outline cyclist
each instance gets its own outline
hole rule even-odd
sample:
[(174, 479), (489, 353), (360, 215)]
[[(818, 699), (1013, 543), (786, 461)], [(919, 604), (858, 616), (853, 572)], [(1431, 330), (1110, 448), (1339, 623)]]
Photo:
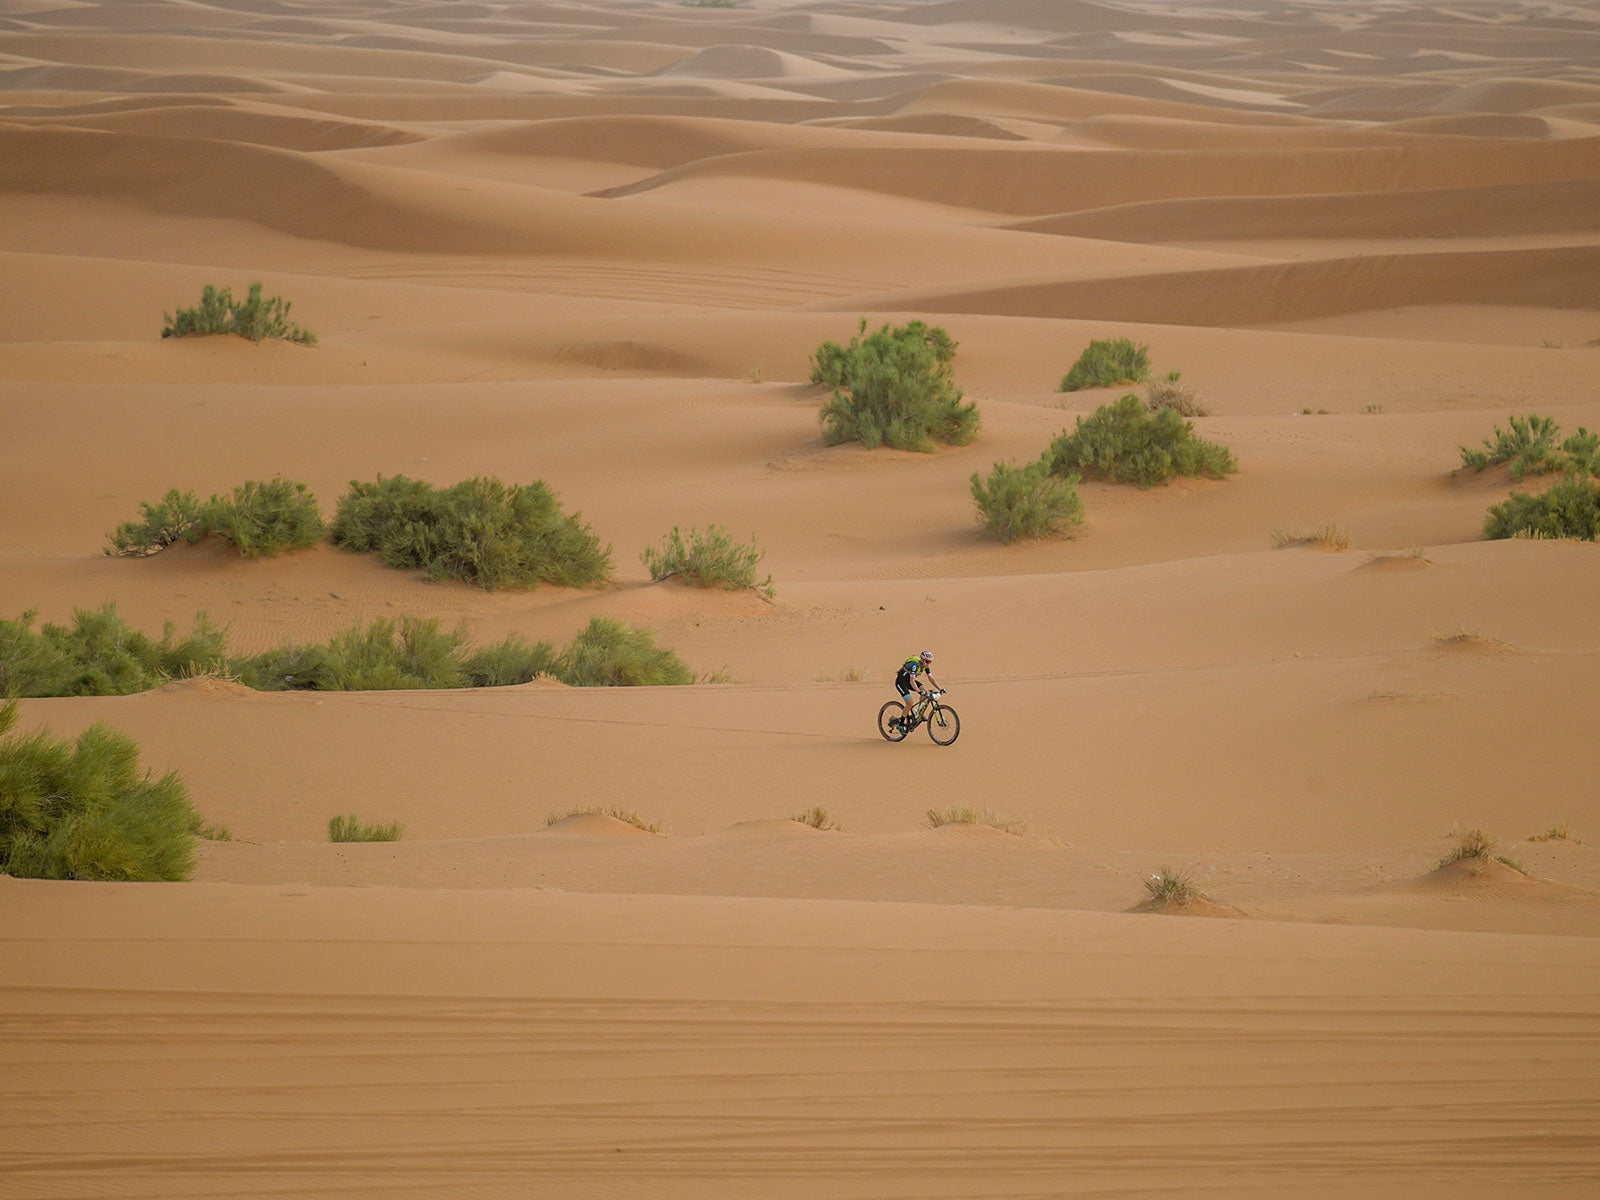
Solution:
[(908, 659), (898, 669), (895, 679), (895, 686), (900, 696), (904, 710), (902, 724), (908, 727), (912, 724), (912, 711), (914, 706), (913, 693), (920, 699), (925, 690), (917, 677), (924, 674), (937, 691), (938, 685), (931, 675), (931, 664), (934, 657), (930, 650), (922, 650), (919, 655)]

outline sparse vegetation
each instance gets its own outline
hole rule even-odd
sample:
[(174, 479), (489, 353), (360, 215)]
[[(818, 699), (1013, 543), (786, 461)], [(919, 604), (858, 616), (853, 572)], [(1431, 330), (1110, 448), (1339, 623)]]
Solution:
[(200, 302), (196, 307), (178, 310), (176, 317), (164, 313), (163, 338), (211, 334), (234, 334), (256, 342), (266, 339), (279, 339), (310, 346), (317, 341), (314, 333), (289, 321), (291, 303), (277, 296), (263, 297), (261, 282), (252, 282), (245, 300), (235, 301), (229, 288), (218, 289), (209, 284), (204, 285)]
[(1349, 546), (1349, 535), (1342, 527), (1332, 524), (1313, 527), (1294, 527), (1274, 529), (1271, 534), (1271, 545), (1275, 549), (1306, 547), (1327, 550), (1346, 550)]
[(954, 824), (979, 825), (990, 827), (1014, 836), (1022, 836), (1026, 830), (1026, 822), (999, 814), (985, 806), (958, 805), (927, 810), (927, 822), (932, 829)]
[(112, 602), (94, 610), (75, 610), (71, 625), (46, 624), (36, 632), (31, 628), (37, 612), (29, 610), (13, 621), (0, 619), (0, 696), (41, 697), (130, 694), (149, 690), (174, 678), (220, 670), (225, 665), (225, 639), (222, 631), (211, 624), (205, 614), (199, 614), (189, 635), (179, 638), (174, 624), (168, 622), (159, 641), (127, 625)]
[(1076, 488), (1078, 476), (1053, 474), (1043, 460), (1021, 466), (1000, 462), (995, 462), (986, 483), (976, 471), (971, 475), (970, 488), (981, 522), (989, 533), (1007, 545), (1020, 538), (1040, 539), (1059, 535), (1082, 523), (1084, 508)]
[(712, 525), (704, 531), (691, 527), (686, 536), (677, 525), (663, 538), (661, 546), (647, 548), (640, 557), (654, 581), (659, 581), (676, 576), (696, 586), (721, 588), (727, 590), (755, 590), (770, 597), (775, 594), (771, 574), (758, 580), (757, 571), (765, 552), (758, 547), (753, 535), (748, 545), (735, 542), (727, 530), (718, 525)]
[(635, 827), (647, 833), (660, 835), (663, 831), (660, 824), (648, 821), (636, 811), (623, 808), (617, 805), (603, 806), (575, 807), (561, 812), (553, 812), (548, 815), (545, 823), (547, 828), (571, 817), (585, 815), (598, 815), (608, 817)]
[(1490, 508), (1484, 526), (1485, 537), (1492, 540), (1516, 537), (1566, 539), (1594, 541), (1600, 536), (1600, 482), (1574, 474), (1567, 476), (1540, 494), (1514, 493), (1505, 501)]
[(140, 768), (138, 744), (125, 735), (98, 723), (72, 740), (57, 740), (43, 730), (27, 736), (12, 735), (19, 708), (14, 700), (0, 706), (0, 873), (18, 877), (66, 880), (175, 881), (189, 878), (195, 862), (195, 837), (201, 823), (177, 774), (158, 777)]
[(1438, 862), (1437, 866), (1442, 869), (1458, 862), (1498, 862), (1523, 874), (1528, 874), (1527, 869), (1516, 861), (1496, 853), (1496, 841), (1481, 827), (1469, 827), (1457, 835), (1457, 845)]
[(1582, 427), (1568, 439), (1558, 443), (1559, 427), (1552, 417), (1533, 414), (1522, 416), (1510, 414), (1507, 429), (1495, 428), (1492, 437), (1485, 439), (1481, 448), (1460, 447), (1462, 465), (1480, 472), (1491, 466), (1509, 462), (1512, 479), (1520, 482), (1527, 474), (1543, 474), (1566, 469), (1585, 474), (1597, 474), (1597, 452), (1600, 448), (1600, 435), (1592, 434)]
[(1149, 377), (1150, 366), (1148, 345), (1135, 343), (1128, 338), (1091, 341), (1062, 380), (1058, 390), (1065, 392), (1094, 388), (1121, 386), (1146, 381)]
[(610, 552), (578, 518), (562, 511), (553, 492), (542, 482), (513, 486), (491, 477), (476, 477), (443, 489), (400, 475), (365, 483), (353, 481), (349, 492), (340, 500), (332, 531), (334, 541), (354, 551), (379, 553), (389, 567), (422, 569), (430, 580), (459, 579), (491, 591), (504, 587), (530, 588), (542, 583), (579, 587), (604, 582), (611, 572)]
[(399, 840), (405, 826), (397, 821), (379, 824), (364, 823), (354, 813), (332, 817), (328, 825), (329, 841), (337, 843), (362, 842), (386, 842)]
[(225, 497), (214, 496), (202, 505), (193, 493), (171, 489), (158, 504), (142, 503), (143, 521), (122, 523), (108, 537), (107, 554), (126, 556), (149, 556), (181, 540), (194, 544), (213, 534), (227, 539), (245, 558), (272, 557), (286, 550), (307, 548), (319, 542), (326, 530), (315, 498), (303, 483), (276, 478), (270, 481), (246, 481)]
[(1170, 408), (1184, 418), (1200, 417), (1210, 415), (1197, 389), (1182, 383), (1180, 373), (1172, 370), (1163, 380), (1151, 380), (1146, 383), (1144, 403), (1151, 412)]
[(814, 806), (789, 818), (798, 823), (809, 826), (820, 831), (842, 831), (844, 827), (835, 820), (827, 808), (820, 806)]
[(1195, 436), (1192, 425), (1171, 408), (1150, 412), (1135, 394), (1128, 394), (1113, 404), (1102, 406), (1088, 417), (1079, 417), (1074, 432), (1059, 435), (1044, 454), (1051, 473), (1062, 476), (1079, 475), (1147, 488), (1177, 475), (1222, 478), (1238, 469), (1228, 449)]
[(1559, 821), (1547, 826), (1545, 830), (1529, 838), (1533, 842), (1561, 842), (1582, 845), (1582, 840), (1568, 823), (1564, 821)]
[(527, 683), (540, 676), (557, 676), (558, 657), (552, 645), (543, 641), (530, 643), (514, 632), (500, 643), (473, 652), (461, 664), (469, 686), (478, 687), (514, 686)]
[(200, 502), (194, 493), (170, 489), (159, 503), (141, 502), (143, 520), (136, 522), (124, 522), (109, 535), (106, 553), (125, 556), (149, 556), (183, 539), (192, 544), (199, 541), (207, 531)]
[(226, 498), (214, 498), (205, 506), (203, 518), (208, 532), (217, 534), (232, 543), (244, 558), (270, 557), (287, 550), (309, 548), (321, 540), (326, 529), (315, 498), (303, 483), (279, 479), (265, 482), (249, 481), (239, 486)]
[(826, 341), (814, 355), (812, 381), (833, 389), (820, 414), (824, 440), (829, 446), (858, 440), (870, 449), (884, 444), (896, 449), (926, 452), (933, 441), (962, 446), (975, 438), (981, 420), (974, 404), (964, 403), (961, 390), (954, 385), (952, 363), (957, 345), (944, 329), (915, 320), (902, 327), (885, 326), (868, 336), (863, 318), (858, 334), (845, 346)]
[(653, 635), (648, 629), (630, 627), (610, 618), (596, 616), (560, 655), (556, 669), (559, 678), (573, 686), (654, 686), (685, 685), (694, 682), (694, 674), (671, 650), (655, 646)]
[(1176, 869), (1168, 866), (1142, 882), (1153, 903), (1166, 907), (1185, 907), (1198, 900), (1210, 900), (1208, 896), (1197, 887), (1190, 872)]

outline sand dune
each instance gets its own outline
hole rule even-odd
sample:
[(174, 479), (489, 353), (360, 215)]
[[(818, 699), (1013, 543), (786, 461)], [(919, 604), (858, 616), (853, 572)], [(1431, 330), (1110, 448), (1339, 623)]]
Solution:
[[(1338, 149), (1308, 152), (1286, 173), (1276, 153), (1265, 151), (1171, 152), (1140, 157), (1116, 152), (979, 149), (802, 150), (754, 152), (672, 170), (635, 185), (611, 190), (607, 195), (632, 195), (703, 175), (725, 180), (752, 175), (795, 182), (815, 182), (933, 200), (966, 209), (1018, 216), (1066, 212), (1146, 200), (1223, 195), (1300, 195), (1383, 190), (1402, 191), (1448, 188), (1468, 175), (1483, 185), (1588, 179), (1600, 171), (1600, 138), (1576, 141), (1506, 143), (1488, 152), (1476, 147)], [(956, 160), (973, 163), (970, 171), (953, 171)]]
[(1263, 326), (1353, 312), (1442, 303), (1521, 305), (1591, 310), (1600, 305), (1600, 247), (1580, 246), (1549, 250), (1389, 255), (1266, 267), (1247, 267), (1133, 279), (1056, 283), (1015, 282), (993, 290), (861, 298), (845, 307), (890, 311), (978, 312), (1033, 317), (1086, 318), (1173, 325), (1201, 323), (1234, 326)]
[[(0, 1194), (96, 1196), (1029, 1197), (1046, 1195), (1588, 1197), (1600, 1172), (1600, 862), (1593, 757), (1600, 557), (1587, 541), (1482, 539), (1489, 506), (1556, 479), (1461, 468), (1461, 452), (1523, 413), (1600, 429), (1600, 26), (1562, 4), (1149, 6), (1126, 0), (748, 0), (732, 9), (640, 2), (199, 5), (178, 0), (13, 0), (0, 25), (0, 619), (58, 623), (109, 601), (143, 633), (214, 619), (237, 654), (323, 639), (368, 621), (427, 617), (481, 645), (512, 635), (563, 646), (599, 616), (647, 627), (703, 681), (686, 687), (254, 692), (222, 671), (175, 677), (139, 695), (22, 699), (19, 728), (70, 736), (103, 721), (138, 740), (145, 768), (180, 774), (205, 825), (193, 882), (141, 885), (0, 878)], [(401, 473), (442, 485), (479, 475), (548, 483), (612, 551), (608, 585), (483, 592), (331, 546), (247, 561), (217, 537), (134, 560), (104, 555), (107, 533), (172, 488), (219, 494), (250, 478), (304, 481), (329, 517), (351, 481)], [(1085, 522), (1072, 536), (1002, 545), (980, 531), (970, 485), (998, 462), (1026, 462), (1123, 388), (1057, 391), (1090, 339), (1130, 337), (1202, 397), (1196, 432), (1233, 450), (1237, 474), (1139, 488), (1081, 480)], [(822, 443), (812, 355), (867, 322), (935, 321), (958, 343), (953, 376), (983, 417), (975, 442), (926, 454)], [(652, 580), (641, 555), (676, 525), (755, 539), (776, 595)], [(259, 279), (319, 344), (159, 337), (165, 312)], [(962, 724), (957, 742), (885, 741), (874, 723), (898, 662), (927, 646)], [(1189, 875), (1210, 900), (1152, 914), (1145, 882), (1164, 869)], [(395, 842), (329, 842), (331, 817), (405, 826)], [(1479, 825), (1503, 857), (1438, 865)], [(15, 654), (0, 629), (0, 689)]]
[(1135, 204), (1016, 223), (1012, 228), (1082, 237), (1137, 241), (1206, 241), (1326, 238), (1415, 238), (1547, 234), (1592, 234), (1600, 225), (1600, 179), (1528, 186), (1517, 184), (1408, 192), (1357, 193), (1334, 196), (1204, 198)]

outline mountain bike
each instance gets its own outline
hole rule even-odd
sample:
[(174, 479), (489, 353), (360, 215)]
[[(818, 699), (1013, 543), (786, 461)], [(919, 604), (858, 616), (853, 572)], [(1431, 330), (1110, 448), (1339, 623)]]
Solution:
[(901, 742), (920, 724), (926, 722), (931, 740), (937, 745), (948, 746), (956, 740), (960, 731), (960, 718), (954, 709), (939, 702), (945, 691), (942, 689), (925, 693), (912, 708), (910, 719), (905, 718), (903, 705), (896, 701), (889, 701), (882, 706), (878, 715), (878, 727), (881, 735), (890, 742)]

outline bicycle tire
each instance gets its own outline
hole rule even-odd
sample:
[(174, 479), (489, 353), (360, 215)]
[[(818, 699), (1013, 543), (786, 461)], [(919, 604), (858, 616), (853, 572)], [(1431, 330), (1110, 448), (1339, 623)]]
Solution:
[(904, 709), (902, 705), (894, 701), (888, 701), (882, 707), (878, 715), (878, 726), (880, 734), (889, 742), (899, 742), (904, 740), (908, 733), (907, 729), (894, 727), (890, 722), (904, 715)]
[(927, 725), (929, 735), (936, 745), (949, 746), (960, 736), (960, 718), (953, 708), (938, 704), (929, 715)]

